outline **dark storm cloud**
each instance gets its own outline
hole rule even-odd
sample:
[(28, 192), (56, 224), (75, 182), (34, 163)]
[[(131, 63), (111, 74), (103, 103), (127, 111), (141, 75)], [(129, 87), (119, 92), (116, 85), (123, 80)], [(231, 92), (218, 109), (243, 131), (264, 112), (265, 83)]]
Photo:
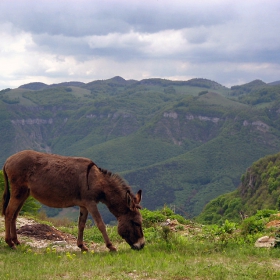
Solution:
[(247, 81), (253, 77), (271, 81), (280, 79), (280, 37), (279, 33), (280, 17), (280, 2), (272, 0), (237, 1), (221, 0), (206, 1), (202, 0), (176, 0), (172, 1), (162, 0), (141, 1), (133, 0), (82, 0), (78, 1), (70, 0), (0, 0), (0, 9), (0, 84), (21, 83), (25, 80), (34, 80), (51, 81), (55, 78), (90, 80), (110, 77), (110, 75), (118, 75), (128, 78), (140, 79), (150, 77), (185, 79), (196, 77), (209, 78), (225, 84), (235, 84), (242, 81)]
[(152, 33), (167, 29), (177, 29), (188, 28), (196, 26), (221, 24), (233, 17), (234, 11), (229, 9), (229, 3), (222, 3), (209, 5), (204, 2), (204, 8), (198, 7), (191, 1), (174, 1), (170, 6), (170, 1), (152, 1), (148, 2), (134, 1), (41, 1), (4, 1), (0, 3), (1, 13), (1, 17), (0, 21), (11, 21), (17, 27), (29, 32), (37, 34), (46, 33), (52, 35), (60, 35), (80, 37), (80, 36), (99, 35), (103, 35), (116, 32), (123, 33), (133, 30), (135, 31)]

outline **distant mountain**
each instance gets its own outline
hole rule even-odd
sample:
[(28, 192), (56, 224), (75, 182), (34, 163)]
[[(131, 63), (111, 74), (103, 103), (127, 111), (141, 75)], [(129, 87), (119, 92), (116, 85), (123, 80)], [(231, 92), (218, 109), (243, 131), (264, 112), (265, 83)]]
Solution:
[(74, 82), (66, 82), (55, 84), (48, 85), (43, 83), (37, 82), (29, 83), (21, 86), (18, 88), (33, 90), (39, 90), (48, 88), (53, 87), (68, 87), (70, 86), (81, 87), (85, 86), (85, 83), (80, 82), (76, 82), (72, 81)]
[(143, 85), (147, 85), (152, 86), (152, 85), (165, 86), (165, 87), (170, 86), (189, 86), (210, 89), (218, 89), (225, 88), (223, 89), (227, 88), (218, 83), (207, 79), (197, 78), (186, 81), (172, 81), (164, 79), (156, 78), (153, 79), (145, 79), (140, 81), (139, 84)]
[(70, 82), (65, 82), (56, 84), (52, 84), (48, 86), (51, 87), (59, 87), (57, 86), (68, 87), (73, 86), (78, 87), (82, 87), (86, 84), (85, 83), (72, 81)]
[(71, 82), (48, 85), (41, 83), (31, 83), (18, 88), (0, 91), (0, 127), (1, 131), (0, 144), (2, 148), (0, 154), (0, 165), (10, 155), (20, 150), (31, 149), (67, 155), (88, 157), (102, 167), (121, 174), (135, 190), (143, 189), (143, 205), (151, 210), (166, 204), (175, 205), (178, 212), (187, 213), (191, 217), (199, 215), (206, 204), (220, 195), (235, 190), (240, 183), (240, 178), (245, 169), (261, 157), (278, 152), (280, 147), (280, 104), (279, 85), (269, 85), (257, 80), (250, 83), (229, 89), (213, 81), (198, 78), (187, 81), (174, 81), (163, 79), (126, 80), (118, 76), (109, 79), (94, 81), (89, 83)]
[(21, 86), (18, 88), (33, 90), (38, 90), (43, 89), (48, 87), (48, 85), (43, 83), (37, 82), (32, 82), (34, 83), (29, 83)]
[(279, 81), (274, 81), (276, 82), (267, 83), (270, 85), (279, 85), (280, 83), (280, 79)]
[(246, 94), (251, 92), (255, 90), (256, 89), (261, 88), (266, 86), (267, 84), (260, 80), (255, 80), (251, 82), (243, 85), (233, 86), (231, 88), (231, 95), (237, 95)]
[(210, 202), (199, 216), (197, 219), (203, 223), (223, 223), (226, 219), (234, 221), (240, 220), (240, 213), (244, 213), (248, 216), (253, 215), (259, 210), (264, 209), (270, 209), (279, 210), (280, 204), (280, 153), (277, 154), (266, 156), (253, 163), (241, 177), (241, 183), (237, 190), (233, 192), (219, 196)]

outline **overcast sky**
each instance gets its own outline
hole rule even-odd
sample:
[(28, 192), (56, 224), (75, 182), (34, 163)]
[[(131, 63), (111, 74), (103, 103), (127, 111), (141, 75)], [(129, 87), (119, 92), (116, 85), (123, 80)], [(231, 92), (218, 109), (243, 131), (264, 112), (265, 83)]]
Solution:
[(280, 0), (159, 0), (50, 0), (0, 0), (0, 90), (8, 87), (15, 88), (23, 84), (34, 82), (54, 83), (70, 81), (88, 82), (99, 79), (107, 79), (118, 76), (128, 79), (163, 78), (175, 80), (188, 80), (192, 78), (206, 78), (228, 86), (246, 83), (258, 78), (266, 82), (280, 81)]

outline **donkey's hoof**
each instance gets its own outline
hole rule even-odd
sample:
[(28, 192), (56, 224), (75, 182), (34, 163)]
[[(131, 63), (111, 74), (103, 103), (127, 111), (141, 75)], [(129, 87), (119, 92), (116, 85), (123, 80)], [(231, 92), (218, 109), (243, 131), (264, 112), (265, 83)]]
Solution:
[(117, 250), (114, 246), (110, 246), (109, 248), (110, 252), (116, 252)]
[(17, 245), (21, 245), (21, 243), (17, 240), (13, 240), (14, 245), (19, 246)]
[(14, 243), (13, 245), (9, 245), (10, 249), (15, 250), (17, 249), (16, 245)]
[(87, 252), (88, 250), (88, 249), (83, 243), (82, 245), (78, 245), (78, 246), (81, 250), (83, 253), (84, 251)]

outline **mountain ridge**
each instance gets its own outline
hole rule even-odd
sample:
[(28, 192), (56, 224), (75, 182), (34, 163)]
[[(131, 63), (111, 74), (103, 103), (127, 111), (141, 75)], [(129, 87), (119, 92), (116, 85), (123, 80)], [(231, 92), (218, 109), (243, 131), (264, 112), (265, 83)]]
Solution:
[[(39, 89), (32, 89), (24, 87), (0, 91), (0, 105), (2, 109), (0, 116), (0, 128), (3, 134), (0, 142), (3, 148), (0, 154), (0, 161), (2, 165), (8, 156), (21, 149), (30, 149), (67, 155), (88, 157), (102, 167), (121, 174), (132, 186), (134, 190), (143, 188), (143, 205), (151, 210), (169, 203), (191, 216), (197, 216), (208, 202), (223, 193), (232, 191), (238, 187), (241, 175), (248, 166), (261, 157), (278, 151), (280, 146), (280, 127), (279, 123), (280, 93), (278, 85), (269, 85), (257, 80), (236, 88), (227, 88), (213, 81), (198, 78), (187, 81), (173, 81), (162, 79), (126, 80), (118, 76), (110, 79), (95, 81), (89, 83), (69, 82), (52, 85)], [(39, 85), (30, 83), (31, 87)]]

